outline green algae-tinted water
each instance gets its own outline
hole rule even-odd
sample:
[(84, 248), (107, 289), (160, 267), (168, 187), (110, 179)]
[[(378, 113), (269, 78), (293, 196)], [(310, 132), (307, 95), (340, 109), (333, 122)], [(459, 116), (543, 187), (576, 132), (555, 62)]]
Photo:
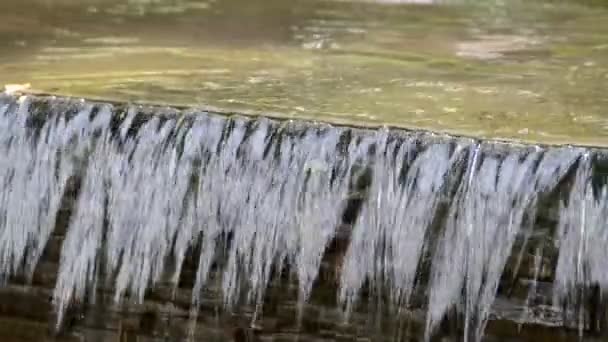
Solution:
[(286, 0), (5, 0), (0, 3), (0, 83), (30, 83), (33, 90), (66, 95), (178, 105), (212, 106), (223, 109), (362, 125), (392, 125), (478, 136), (543, 142), (608, 145), (608, 3), (604, 1), (528, 0), (461, 0), (427, 1)]

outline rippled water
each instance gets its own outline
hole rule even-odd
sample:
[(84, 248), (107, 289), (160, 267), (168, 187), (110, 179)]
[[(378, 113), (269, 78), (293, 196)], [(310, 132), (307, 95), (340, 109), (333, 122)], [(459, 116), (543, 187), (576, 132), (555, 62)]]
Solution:
[(608, 144), (608, 94), (608, 8), (603, 1), (561, 1), (557, 0), (513, 1), (419, 0), (415, 1), (311, 0), (227, 0), (223, 1), (167, 0), (4, 0), (0, 5), (0, 83), (30, 83), (33, 90), (87, 97), (188, 105), (208, 105), (221, 108), (367, 125), (384, 124), (431, 129), (480, 136), (533, 140), (554, 143)]

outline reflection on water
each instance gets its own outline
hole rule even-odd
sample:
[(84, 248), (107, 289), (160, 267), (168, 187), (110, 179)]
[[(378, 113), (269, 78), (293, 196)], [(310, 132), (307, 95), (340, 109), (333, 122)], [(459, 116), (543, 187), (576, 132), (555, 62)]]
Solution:
[(608, 9), (602, 1), (537, 0), (533, 1), (401, 0), (220, 0), (4, 0), (0, 5), (0, 83), (31, 83), (34, 90), (98, 98), (187, 105), (208, 105), (229, 110), (249, 111), (366, 125), (388, 124), (468, 134), (550, 142), (608, 145), (607, 87), (608, 83)]

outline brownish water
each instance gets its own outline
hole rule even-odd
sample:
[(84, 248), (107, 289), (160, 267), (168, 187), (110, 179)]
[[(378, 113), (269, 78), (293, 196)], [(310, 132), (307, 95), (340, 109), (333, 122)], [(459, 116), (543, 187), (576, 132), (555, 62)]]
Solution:
[(608, 9), (603, 1), (468, 1), (447, 0), (429, 4), (419, 0), (409, 4), (397, 1), (277, 0), (228, 0), (222, 1), (166, 0), (5, 0), (0, 3), (0, 83), (30, 83), (33, 89), (54, 93), (98, 98), (185, 105), (208, 105), (226, 109), (367, 125), (387, 124), (472, 135), (547, 142), (608, 145), (608, 94)]

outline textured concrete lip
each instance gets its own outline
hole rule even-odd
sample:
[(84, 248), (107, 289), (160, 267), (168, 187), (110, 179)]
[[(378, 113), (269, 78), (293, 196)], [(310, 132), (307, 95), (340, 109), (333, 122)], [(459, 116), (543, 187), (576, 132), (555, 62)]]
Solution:
[(229, 110), (218, 107), (206, 105), (189, 106), (157, 103), (152, 102), (124, 101), (92, 97), (86, 98), (54, 94), (25, 87), (9, 93), (7, 92), (1, 93), (5, 96), (16, 97), (26, 96), (40, 100), (54, 100), (77, 101), (98, 104), (107, 104), (115, 106), (133, 105), (150, 112), (166, 110), (180, 113), (184, 115), (195, 115), (200, 111), (223, 116), (241, 116), (249, 118), (265, 118), (280, 122), (290, 122), (297, 121), (314, 125), (326, 125), (334, 127), (342, 127), (360, 130), (370, 131), (382, 129), (422, 134), (448, 140), (471, 140), (477, 142), (485, 142), (500, 145), (507, 145), (514, 148), (584, 148), (603, 153), (608, 153), (608, 140), (606, 146), (581, 143), (550, 143), (519, 139), (512, 139), (460, 134), (455, 134), (448, 132), (392, 125), (356, 124), (331, 120), (324, 121), (320, 120), (298, 119), (290, 118), (275, 112), (260, 112), (249, 110)]

